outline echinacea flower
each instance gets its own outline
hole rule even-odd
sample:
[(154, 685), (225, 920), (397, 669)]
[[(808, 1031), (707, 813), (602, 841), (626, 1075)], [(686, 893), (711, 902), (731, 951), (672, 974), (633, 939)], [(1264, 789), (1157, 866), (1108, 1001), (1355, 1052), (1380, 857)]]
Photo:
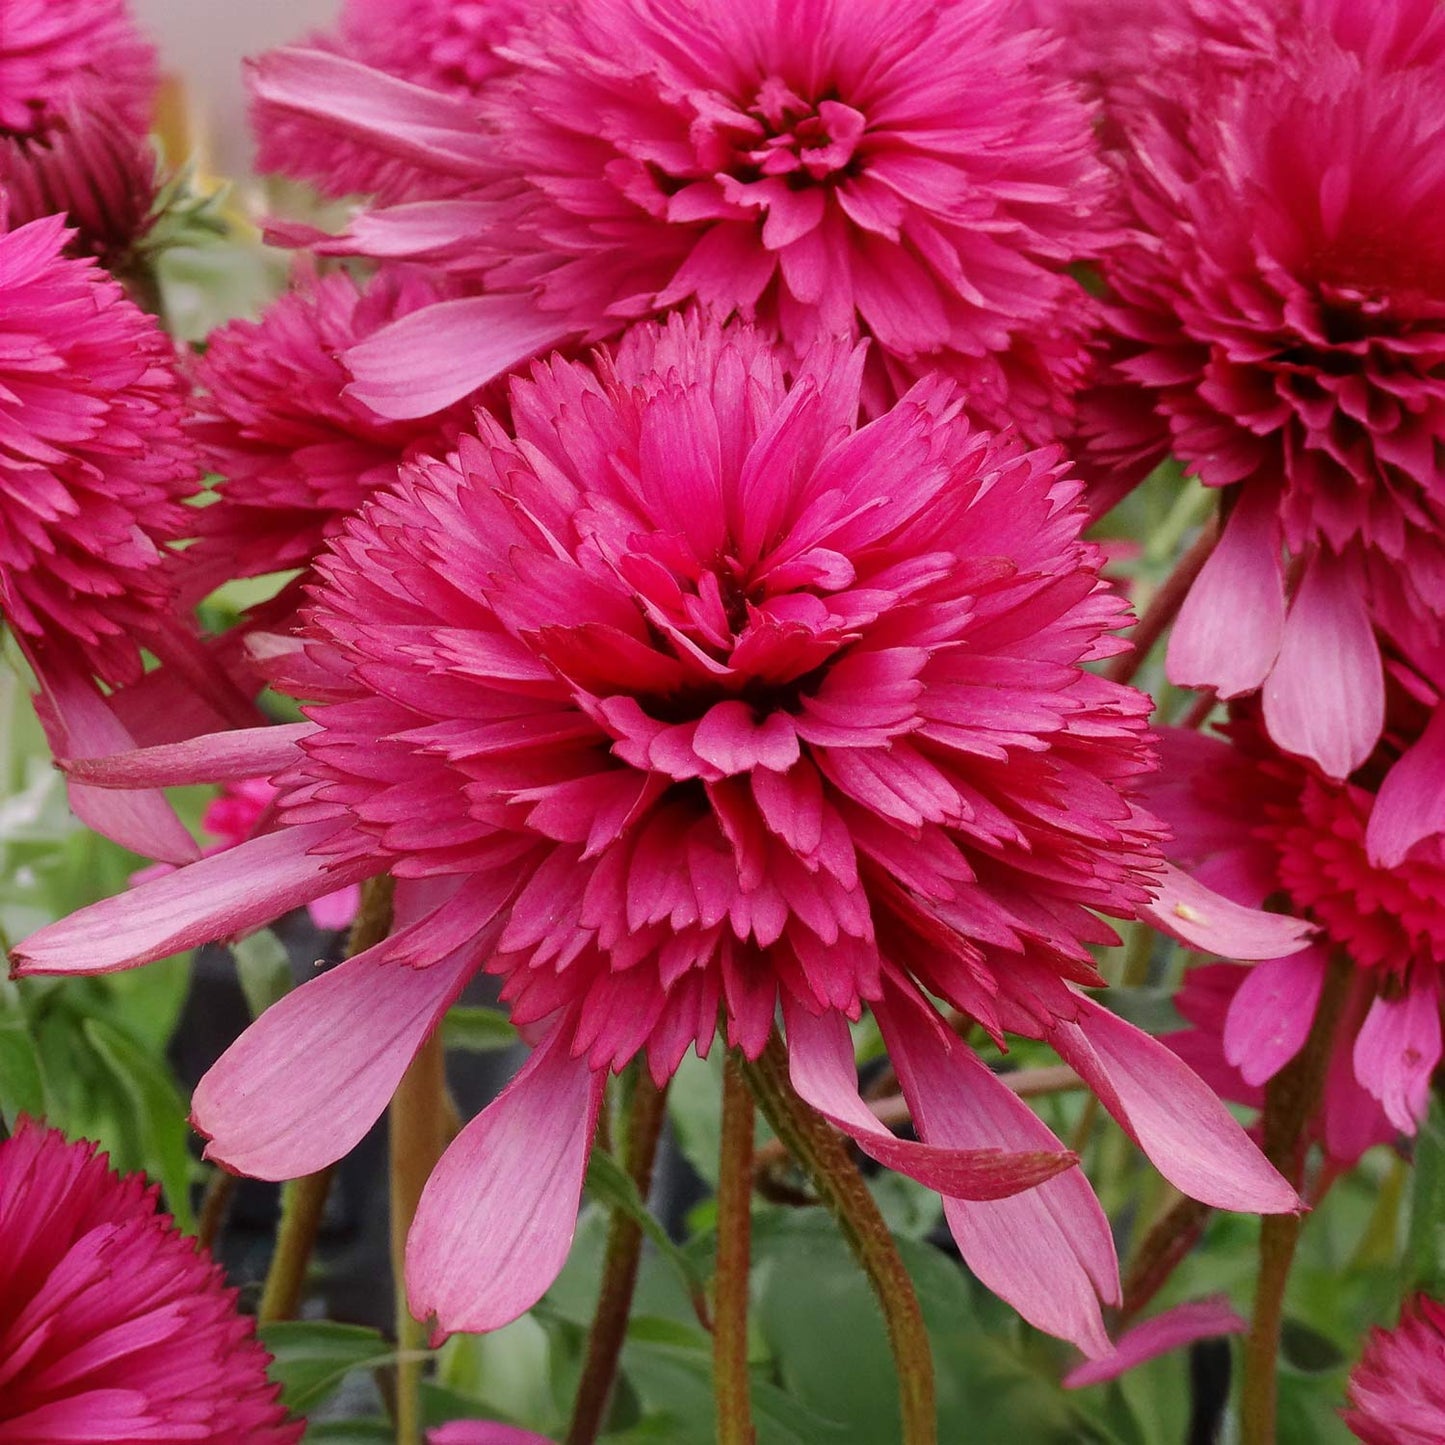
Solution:
[(1349, 1376), (1348, 1395), (1349, 1407), (1343, 1414), (1344, 1423), (1364, 1445), (1437, 1445), (1445, 1436), (1445, 1304), (1419, 1293), (1402, 1309), (1400, 1321), (1393, 1330), (1372, 1329), (1361, 1359)]
[(3, 25), (0, 29), (0, 135), (23, 139), (40, 139), (73, 109), (98, 105), (113, 112), (120, 123), (133, 133), (144, 134), (158, 81), (156, 52), (137, 30), (125, 0), (6, 0)]
[[(1406, 653), (1439, 648), (1445, 636), (1445, 379), (1445, 240), (1438, 222), (1445, 200), (1445, 13), (1431, 0), (1390, 0), (1365, 10), (1344, 0), (1310, 0), (1279, 32), (1271, 63), (1211, 78), (1191, 94), (1205, 97), (1186, 130), (1162, 121), (1138, 132), (1130, 179), (1138, 239), (1107, 256), (1103, 267), (1118, 299), (1109, 316), (1118, 336), (1102, 438), (1136, 474), (1168, 450), (1222, 497), (1223, 535), (1181, 609), (1167, 654), (1170, 680), (1236, 698), (1262, 688), (1264, 723), (1278, 744), (1343, 780), (1368, 757), (1380, 737), (1386, 693), (1377, 628)], [(1153, 408), (1152, 449), (1138, 414)]]
[(256, 64), (252, 86), (261, 105), (328, 124), (337, 136), (363, 139), (432, 177), (429, 184), (359, 218), (342, 238), (310, 238), (324, 251), (422, 259), (484, 286), (487, 293), (413, 315), (355, 350), (356, 393), (389, 416), (432, 411), (561, 339), (594, 341), (689, 302), (758, 319), (800, 356), (820, 336), (871, 337), (869, 407), (882, 408), (921, 376), (940, 369), (960, 380), (970, 413), (996, 427), (1012, 422), (1033, 439), (1054, 434), (1084, 371), (1092, 301), (1068, 268), (1094, 258), (1114, 237), (1109, 177), (1094, 151), (1089, 108), (1042, 64), (1051, 43), (1036, 32), (1017, 32), (993, 0), (946, 0), (926, 7), (857, 1), (597, 0), (586, 5), (534, 6), (500, 49), (510, 68), (467, 101), (442, 95), (318, 51), (279, 50)]
[(412, 268), (387, 268), (361, 286), (344, 273), (302, 279), (256, 322), (236, 320), (214, 331), (194, 371), (199, 390), (187, 427), (206, 470), (220, 475), (215, 500), (196, 515), (193, 525), (197, 539), (185, 554), (186, 588), (205, 593), (225, 580), (308, 567), (327, 539), (375, 488), (395, 481), (398, 464), (418, 452), (443, 453), (472, 412), (462, 404), (438, 416), (408, 421), (386, 420), (350, 394), (343, 354), (391, 322), (439, 300), (446, 291)]
[[(1317, 1127), (1328, 1154), (1347, 1163), (1392, 1131), (1413, 1135), (1427, 1106), (1430, 1078), (1442, 1054), (1441, 1010), (1445, 995), (1445, 833), (1427, 815), (1438, 803), (1419, 813), (1417, 834), (1378, 831), (1376, 814), (1388, 788), (1440, 794), (1439, 775), (1421, 777), (1409, 758), (1386, 771), (1407, 736), (1393, 726), (1377, 761), (1354, 780), (1340, 784), (1270, 743), (1255, 712), (1242, 706), (1228, 730), (1230, 742), (1170, 728), (1160, 738), (1166, 765), (1149, 800), (1175, 831), (1173, 851), (1221, 892), (1248, 906), (1281, 895), (1292, 911), (1318, 925), (1318, 942), (1288, 957), (1258, 962), (1241, 977), (1215, 974), (1208, 982), (1222, 1025), (1223, 1057), (1251, 1088), (1264, 1084), (1297, 1055), (1308, 1037), (1332, 954), (1345, 957), (1356, 971)], [(1201, 1040), (1186, 1041), (1183, 1053), (1200, 1064)], [(1195, 1008), (1197, 1028), (1206, 1035), (1218, 1028)], [(1445, 731), (1438, 708), (1428, 730)], [(1407, 712), (1418, 721), (1424, 709), (1412, 702)]]
[[(863, 350), (832, 342), (812, 352), (792, 379), (758, 333), (675, 319), (587, 366), (556, 358), (511, 385), (512, 432), (484, 412), (451, 458), (413, 462), (332, 541), (301, 637), (273, 657), (273, 685), (311, 700), (306, 721), (70, 766), (88, 781), (122, 787), (245, 775), (270, 775), (279, 787), (277, 829), (36, 933), (14, 952), (20, 973), (114, 970), (251, 927), (341, 884), (390, 872), (397, 880), (394, 936), (291, 993), (256, 1022), (198, 1086), (193, 1117), (226, 1167), (272, 1179), (308, 1173), (350, 1149), (380, 1113), (415, 1052), (479, 969), (493, 974), (536, 1050), (506, 1091), (458, 1136), (429, 1180), (410, 1236), (406, 1275), (412, 1309), (447, 1330), (496, 1328), (535, 1303), (565, 1260), (605, 1075), (640, 1055), (659, 1082), (715, 1036), (755, 1058), (782, 1012), (795, 1088), (870, 1153), (938, 1190), (963, 1254), (978, 1276), (1041, 1326), (1107, 1352), (1099, 1302), (1118, 1293), (1110, 1227), (1072, 1155), (941, 1020), (931, 997), (956, 1006), (990, 1032), (1048, 1039), (1176, 1185), (1224, 1208), (1288, 1211), (1298, 1202), (1207, 1088), (1171, 1053), (1079, 991), (1102, 983), (1087, 946), (1116, 939), (1099, 914), (1154, 917), (1198, 940), (1277, 953), (1303, 944), (1299, 925), (1238, 910), (1164, 869), (1157, 822), (1133, 798), (1151, 762), (1145, 697), (1080, 666), (1115, 651), (1126, 609), (1107, 587), (1056, 457), (971, 429), (949, 382), (922, 382), (879, 420), (858, 426)], [(921, 1141), (894, 1138), (859, 1099), (848, 1024), (867, 1004), (886, 1039)]]
[[(214, 692), (215, 712), (245, 705), (207, 665), (199, 641), (179, 616), (168, 544), (189, 534), (193, 515), (185, 502), (200, 486), (196, 455), (182, 428), (186, 391), (169, 338), (92, 259), (63, 255), (70, 234), (63, 217), (52, 216), (0, 233), (0, 613), (33, 666), (42, 688), (43, 712), (57, 754), (95, 755), (134, 745), (134, 738), (96, 684), (118, 689), (141, 681), (143, 647), (173, 664), (197, 689)], [(122, 841), (179, 863), (195, 856), (194, 844), (157, 794), (108, 799), (72, 788), (72, 801), (82, 818)]]
[(158, 1210), (158, 1190), (138, 1174), (118, 1176), (94, 1147), (22, 1118), (14, 1136), (0, 1143), (0, 1426), (0, 1439), (34, 1445), (50, 1442), (195, 1441), (218, 1445), (289, 1445), (301, 1439), (304, 1423), (289, 1420), (266, 1373), (270, 1359), (209, 1255)]

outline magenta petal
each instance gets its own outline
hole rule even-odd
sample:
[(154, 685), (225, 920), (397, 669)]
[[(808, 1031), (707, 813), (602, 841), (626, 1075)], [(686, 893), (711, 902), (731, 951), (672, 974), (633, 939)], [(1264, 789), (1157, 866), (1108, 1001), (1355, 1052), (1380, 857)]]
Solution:
[(1403, 1133), (1414, 1134), (1427, 1109), (1431, 1075), (1441, 1059), (1442, 1045), (1439, 992), (1433, 979), (1427, 982), (1414, 982), (1401, 997), (1390, 999), (1380, 996), (1374, 1000), (1356, 1038), (1353, 1057), (1355, 1075), (1367, 1091), (1378, 1100), (1391, 1124)]
[(204, 1075), (194, 1092), (192, 1118), (196, 1128), (210, 1140), (204, 1155), (235, 1173), (271, 1180), (296, 1178), (327, 1166), (356, 1146), (387, 1105), (407, 1066), (475, 971), (478, 953), (474, 941), (427, 967), (409, 967), (391, 960), (395, 940), (389, 939), (295, 989), (264, 1012)]
[(1220, 1295), (1178, 1305), (1125, 1331), (1117, 1341), (1114, 1354), (1104, 1359), (1085, 1362), (1069, 1372), (1061, 1382), (1065, 1388), (1074, 1389), (1114, 1379), (1126, 1371), (1168, 1352), (1203, 1339), (1246, 1332), (1249, 1324), (1233, 1310), (1225, 1296)]
[[(162, 793), (151, 788), (118, 795), (104, 792), (71, 780), (68, 789), (69, 802), (78, 819), (103, 836), (146, 857), (174, 864), (186, 864), (199, 857), (199, 848)], [(42, 671), (37, 666), (37, 675), (54, 715), (46, 730), (56, 756), (95, 756), (134, 749), (134, 739), (109, 704), (87, 680), (73, 677), (58, 669)]]
[[(997, 1200), (1033, 1187), (1077, 1164), (1077, 1156), (1061, 1147), (1048, 1151), (1012, 1152), (995, 1148), (950, 1148), (896, 1138), (862, 1102), (857, 1086), (851, 1039), (845, 1018), (834, 1010), (815, 1018), (786, 997), (784, 1004), (791, 1080), (801, 1097), (878, 1161), (913, 1178), (947, 1197), (968, 1200)], [(959, 1042), (958, 1052), (967, 1051), (967, 1046)]]
[(1159, 929), (1198, 950), (1240, 960), (1255, 960), (1288, 956), (1307, 947), (1315, 931), (1312, 925), (1303, 920), (1244, 907), (1220, 895), (1174, 867), (1166, 865), (1157, 897), (1140, 912)]
[(1437, 705), (1422, 736), (1410, 747), (1388, 772), (1374, 801), (1366, 831), (1366, 847), (1370, 862), (1378, 868), (1397, 867), (1418, 841), (1445, 831), (1445, 705)]
[(335, 837), (335, 824), (322, 823), (281, 829), (204, 858), (115, 897), (102, 900), (32, 934), (13, 949), (14, 972), (19, 975), (42, 973), (96, 974), (137, 966), (204, 943), (233, 936), (260, 926), (342, 884), (360, 881), (378, 871), (373, 858), (346, 859), (332, 867), (330, 858), (311, 855), (309, 849)]
[(101, 757), (59, 758), (59, 765), (71, 778), (97, 788), (120, 789), (193, 785), (269, 777), (298, 761), (298, 741), (318, 730), (315, 723), (306, 722), (226, 731), (185, 741), (117, 752)]
[(344, 360), (354, 379), (347, 392), (383, 417), (398, 419), (430, 416), (567, 336), (569, 328), (537, 310), (535, 304), (525, 297), (506, 295), (473, 297), (437, 303), (412, 312), (377, 331), (344, 354)]
[(1266, 488), (1244, 487), (1217, 546), (1196, 579), (1179, 612), (1167, 650), (1166, 669), (1169, 680), (1180, 687), (1214, 687), (1221, 697), (1232, 698), (1255, 690), (1264, 682), (1279, 653), (1285, 625), (1285, 594), (1276, 496)]
[(1223, 1035), (1225, 1056), (1251, 1086), (1263, 1085), (1300, 1051), (1310, 1029), (1323, 985), (1328, 960), (1325, 951), (1317, 946), (1286, 958), (1262, 961), (1248, 972), (1228, 1010)]
[[(1109, 1224), (1083, 1172), (1074, 1168), (1020, 1194), (992, 1201), (944, 1200), (945, 1216), (965, 1261), (978, 1279), (1038, 1328), (1071, 1341), (1093, 1357), (1111, 1351), (1099, 1304), (1118, 1302), (1118, 1267)], [(928, 1006), (896, 989), (873, 1007), (921, 1138), (953, 1148), (1031, 1148), (1058, 1151), (1062, 1146), (1041, 1120), (960, 1042), (952, 1047)]]
[(606, 1075), (568, 1053), (569, 1030), (557, 1025), (499, 1097), (469, 1124), (447, 1149), (424, 1190), (406, 1245), (406, 1281), (410, 1308), (418, 1320), (436, 1316), (438, 1338), (455, 1331), (483, 1332), (504, 1326), (534, 1305), (558, 1274), (572, 1245), (579, 1199)]
[(1322, 552), (1313, 558), (1304, 575), (1288, 617), (1279, 658), (1263, 689), (1263, 715), (1270, 737), (1285, 751), (1314, 760), (1331, 778), (1344, 779), (1365, 761), (1379, 739), (1384, 721), (1385, 694), (1382, 661), (1365, 602), (1348, 569)]
[(1260, 1213), (1286, 1213), (1302, 1208), (1297, 1194), (1263, 1155), (1219, 1099), (1172, 1050), (1083, 995), (1077, 995), (1077, 1019), (1059, 1022), (1047, 1036), (1058, 1053), (1086, 1080), (1108, 1110), (1169, 1181), (1190, 1197), (1219, 1208)]

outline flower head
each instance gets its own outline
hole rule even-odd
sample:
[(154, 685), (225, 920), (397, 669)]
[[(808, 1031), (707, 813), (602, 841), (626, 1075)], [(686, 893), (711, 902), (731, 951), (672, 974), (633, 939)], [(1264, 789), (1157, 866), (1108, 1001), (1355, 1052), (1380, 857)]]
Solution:
[[(1010, 29), (995, 5), (969, 0), (919, 7), (830, 0), (738, 6), (730, 0), (605, 0), (595, 5), (537, 6), (500, 49), (510, 67), (467, 104), (386, 84), (313, 52), (281, 52), (260, 62), (254, 81), (259, 99), (380, 142), (432, 176), (421, 206), (365, 215), (332, 249), (422, 257), (484, 283), (490, 293), (442, 327), (419, 320), (355, 358), (362, 395), (397, 414), (433, 407), (442, 372), (453, 396), (562, 337), (606, 338), (633, 321), (689, 302), (758, 318), (800, 357), (819, 336), (872, 337), (869, 396), (876, 411), (936, 368), (957, 377), (974, 416), (1050, 435), (1083, 370), (1090, 300), (1067, 268), (1096, 256), (1112, 237), (1107, 174), (1093, 151), (1090, 114), (1069, 86), (1043, 74), (1043, 37)], [(464, 376), (451, 354), (482, 325), (507, 329), (474, 349), (472, 374)], [(411, 343), (409, 372), (396, 366), (400, 337)]]
[(1351, 1373), (1348, 1388), (1349, 1408), (1342, 1417), (1353, 1434), (1367, 1445), (1430, 1445), (1445, 1436), (1445, 1315), (1445, 1305), (1422, 1294), (1407, 1303), (1395, 1330), (1372, 1329), (1362, 1358)]
[[(1130, 182), (1139, 240), (1108, 258), (1105, 269), (1119, 299), (1110, 316), (1120, 338), (1111, 403), (1129, 388), (1156, 414), (1152, 448), (1142, 440), (1138, 406), (1101, 414), (1106, 447), (1142, 466), (1170, 449), (1208, 486), (1226, 489), (1228, 525), (1178, 619), (1169, 654), (1170, 678), (1235, 697), (1262, 687), (1265, 723), (1278, 743), (1343, 779), (1370, 754), (1383, 723), (1384, 685), (1375, 625), (1408, 651), (1438, 648), (1445, 633), (1445, 495), (1438, 455), (1445, 440), (1445, 248), (1437, 222), (1445, 197), (1445, 14), (1429, 0), (1389, 0), (1360, 25), (1358, 8), (1337, 0), (1315, 0), (1278, 31), (1270, 63), (1214, 76), (1202, 90), (1213, 97), (1184, 131), (1164, 120), (1141, 130)], [(1299, 583), (1287, 597), (1285, 552), (1298, 563)]]
[[(1224, 1059), (1253, 1090), (1274, 1076), (1305, 1044), (1332, 954), (1343, 955), (1356, 970), (1326, 1091), (1320, 1134), (1328, 1153), (1346, 1162), (1395, 1131), (1413, 1134), (1427, 1106), (1430, 1077), (1442, 1054), (1441, 1009), (1445, 996), (1445, 840), (1438, 823), (1418, 814), (1414, 829), (1387, 823), (1393, 794), (1425, 790), (1438, 797), (1440, 752), (1445, 720), (1437, 719), (1422, 737), (1402, 737), (1393, 727), (1377, 761), (1356, 781), (1338, 783), (1272, 745), (1253, 709), (1242, 710), (1229, 729), (1231, 743), (1171, 730), (1163, 738), (1167, 768), (1150, 800), (1175, 828), (1177, 853), (1243, 904), (1279, 897), (1320, 930), (1317, 945), (1287, 958), (1263, 961), (1246, 971), (1212, 969), (1180, 1006), (1199, 1030), (1180, 1051), (1199, 1066), (1209, 1037), (1222, 1041)], [(1386, 763), (1399, 757), (1401, 742), (1414, 743), (1386, 777)]]
[(140, 1175), (118, 1176), (92, 1147), (23, 1119), (13, 1137), (0, 1143), (0, 1344), (0, 1437), (31, 1442), (152, 1440), (214, 1442), (218, 1445), (290, 1445), (300, 1439), (304, 1424), (289, 1421), (266, 1374), (269, 1357), (256, 1339), (252, 1322), (237, 1313), (235, 1291), (225, 1288), (220, 1269), (158, 1209), (158, 1191)]
[(392, 321), (443, 298), (446, 291), (413, 270), (392, 267), (360, 286), (343, 272), (304, 280), (276, 302), (258, 322), (233, 321), (214, 332), (194, 371), (200, 394), (187, 427), (206, 470), (219, 474), (216, 500), (195, 517), (196, 543), (185, 553), (189, 587), (205, 592), (224, 580), (308, 567), (330, 534), (376, 488), (394, 481), (399, 462), (418, 452), (443, 452), (471, 412), (461, 405), (442, 415), (407, 421), (387, 421), (348, 393), (349, 375), (341, 355)]
[(153, 47), (142, 38), (128, 12), (125, 0), (7, 0), (3, 27), (0, 31), (0, 137), (42, 138), (74, 108), (98, 104), (113, 111), (129, 131), (144, 135), (157, 82), (156, 56)]
[[(342, 883), (389, 871), (397, 880), (397, 930), (389, 941), (301, 988), (263, 1016), (200, 1085), (194, 1112), (214, 1154), (239, 1170), (290, 1177), (344, 1151), (376, 1117), (414, 1052), (476, 970), (490, 971), (538, 1048), (507, 1092), (461, 1134), (431, 1178), (413, 1230), (407, 1268), (413, 1308), (449, 1329), (499, 1326), (535, 1301), (565, 1257), (604, 1074), (641, 1055), (659, 1082), (715, 1035), (757, 1057), (783, 1014), (796, 1089), (877, 1157), (940, 1190), (969, 1264), (1042, 1326), (1106, 1351), (1098, 1300), (1118, 1287), (1107, 1220), (1054, 1136), (942, 1025), (929, 995), (958, 1007), (992, 1033), (1045, 1038), (1080, 1071), (1173, 1180), (1226, 1207), (1292, 1208), (1295, 1199), (1209, 1092), (1166, 1050), (1075, 989), (1101, 983), (1087, 946), (1116, 937), (1098, 914), (1137, 917), (1165, 883), (1157, 824), (1133, 796), (1151, 761), (1144, 697), (1080, 666), (1114, 651), (1124, 608), (1097, 576), (1100, 563), (1055, 457), (972, 429), (949, 383), (922, 382), (871, 425), (857, 425), (864, 355), (838, 342), (815, 349), (792, 378), (759, 334), (675, 319), (587, 366), (555, 358), (512, 385), (510, 431), (484, 412), (451, 458), (412, 462), (331, 543), (300, 643), (274, 663), (274, 684), (313, 700), (308, 723), (81, 767), (88, 780), (150, 784), (219, 763), (276, 779), (278, 829), (40, 933), (16, 950), (20, 969), (111, 969), (255, 923)], [(880, 1022), (923, 1142), (895, 1140), (859, 1100), (847, 1025), (867, 1004)], [(1007, 1243), (1022, 1229), (1038, 1232), (1050, 1284)], [(358, 1073), (358, 1039), (376, 1021)]]
[(174, 595), (165, 544), (188, 534), (190, 512), (182, 503), (199, 484), (196, 457), (181, 428), (185, 392), (168, 338), (93, 261), (61, 255), (70, 233), (57, 215), (0, 234), (0, 612), (30, 651), (68, 658), (78, 670), (114, 685), (135, 681), (142, 671), (140, 649), (170, 612)]

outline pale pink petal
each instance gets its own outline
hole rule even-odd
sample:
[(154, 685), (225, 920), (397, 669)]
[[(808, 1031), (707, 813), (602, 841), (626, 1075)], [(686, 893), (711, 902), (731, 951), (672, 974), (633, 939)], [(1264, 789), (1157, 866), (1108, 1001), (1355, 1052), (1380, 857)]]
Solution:
[(71, 778), (96, 788), (121, 789), (194, 785), (269, 777), (298, 761), (298, 741), (318, 730), (315, 723), (304, 722), (226, 731), (185, 741), (123, 751), (97, 757), (60, 757), (58, 764)]
[(1366, 847), (1370, 862), (1380, 868), (1396, 868), (1418, 841), (1445, 831), (1445, 705), (1437, 705), (1422, 736), (1410, 747), (1388, 772), (1374, 802), (1366, 830)]
[(1382, 995), (1375, 999), (1356, 1038), (1353, 1057), (1354, 1071), (1361, 1084), (1379, 1101), (1392, 1125), (1403, 1133), (1414, 1134), (1428, 1107), (1430, 1078), (1441, 1057), (1442, 1042), (1439, 989), (1433, 979), (1412, 982), (1403, 995), (1389, 1000)]
[[(190, 863), (201, 851), (164, 796), (153, 788), (120, 794), (106, 793), (73, 781), (67, 786), (70, 804), (78, 819), (95, 831), (134, 852), (172, 864)], [(134, 749), (134, 739), (103, 696), (85, 679), (72, 676), (66, 669), (36, 670), (43, 693), (51, 705), (51, 718), (41, 711), (52, 748), (57, 755), (94, 756)]]
[[(1106, 1355), (1111, 1351), (1099, 1304), (1118, 1302), (1118, 1268), (1109, 1223), (1081, 1170), (1069, 1170), (1024, 1193), (993, 1201), (944, 1200), (946, 1219), (965, 1261), (978, 1279), (1038, 1328), (1067, 1339), (1093, 1357)], [(952, 1148), (1061, 1149), (1058, 1140), (1028, 1107), (994, 1076), (960, 1039), (950, 1043), (928, 1006), (897, 989), (873, 1007), (921, 1138)]]
[(1311, 924), (1303, 920), (1244, 907), (1220, 895), (1174, 867), (1166, 866), (1156, 898), (1141, 913), (1160, 930), (1198, 950), (1238, 960), (1252, 960), (1287, 956), (1308, 947), (1315, 930)]
[(1179, 611), (1168, 645), (1166, 669), (1169, 680), (1177, 686), (1214, 688), (1221, 697), (1232, 698), (1255, 690), (1264, 682), (1280, 651), (1285, 621), (1285, 598), (1277, 499), (1268, 489), (1245, 487), (1215, 549), (1206, 562)]
[(360, 906), (360, 886), (354, 884), (309, 902), (307, 910), (314, 924), (320, 929), (336, 931), (348, 928), (354, 920)]
[(1250, 1085), (1262, 1085), (1298, 1054), (1311, 1028), (1329, 959), (1325, 950), (1316, 946), (1288, 958), (1262, 961), (1248, 972), (1227, 1013), (1223, 1036), (1225, 1056)]
[(1199, 1340), (1248, 1331), (1248, 1323), (1235, 1312), (1223, 1294), (1206, 1299), (1181, 1304), (1128, 1329), (1117, 1340), (1114, 1354), (1104, 1359), (1082, 1363), (1063, 1377), (1064, 1388), (1074, 1389), (1108, 1381), (1149, 1360)]
[(248, 84), (255, 99), (284, 112), (323, 120), (330, 129), (364, 142), (388, 154), (462, 177), (476, 178), (492, 169), (496, 154), (495, 142), (477, 123), (470, 107), (452, 96), (398, 78), (336, 54), (300, 47), (285, 47), (246, 62)]
[(1322, 552), (1308, 565), (1289, 613), (1279, 657), (1263, 689), (1264, 720), (1271, 738), (1284, 750), (1314, 760), (1331, 778), (1344, 779), (1365, 761), (1379, 739), (1384, 720), (1385, 695), (1382, 660), (1364, 599), (1349, 570)]
[(1301, 1201), (1215, 1095), (1171, 1049), (1081, 994), (1075, 1021), (1060, 1021), (1047, 1037), (1058, 1053), (1086, 1080), (1108, 1110), (1169, 1181), (1189, 1196), (1218, 1208), (1261, 1213), (1280, 1213), (1301, 1209)]
[(419, 309), (386, 326), (346, 352), (343, 359), (355, 379), (347, 392), (383, 417), (399, 419), (427, 416), (460, 400), (485, 383), (567, 337), (569, 328), (542, 312), (526, 297), (503, 295), (445, 301)]
[(999, 1199), (1035, 1186), (1078, 1163), (1077, 1156), (1061, 1148), (1046, 1152), (1013, 1152), (992, 1148), (949, 1148), (897, 1138), (880, 1123), (859, 1097), (850, 1032), (842, 1014), (830, 1011), (816, 1018), (785, 996), (784, 1005), (791, 1080), (801, 1097), (874, 1158), (949, 1197), (970, 1200)]
[(484, 1332), (509, 1323), (535, 1304), (559, 1273), (572, 1244), (580, 1194), (606, 1076), (568, 1053), (570, 1030), (557, 1025), (502, 1094), (466, 1127), (447, 1149), (424, 1190), (406, 1245), (406, 1277), (409, 1306), (418, 1320), (436, 1316), (435, 1341), (455, 1331)]
[(478, 961), (475, 940), (426, 967), (405, 966), (392, 960), (397, 940), (389, 939), (300, 986), (270, 1007), (234, 1042), (198, 1083), (193, 1097), (192, 1122), (209, 1141), (204, 1156), (235, 1173), (271, 1180), (296, 1178), (327, 1166), (354, 1148), (385, 1109), (407, 1066), (475, 971)]
[(454, 1421), (427, 1431), (427, 1445), (553, 1445), (547, 1438), (530, 1431), (496, 1422), (476, 1421)]
[(359, 857), (336, 863), (309, 850), (335, 836), (335, 824), (322, 823), (281, 829), (200, 860), (121, 895), (102, 900), (32, 934), (13, 949), (14, 971), (19, 975), (43, 973), (96, 974), (136, 966), (211, 941), (235, 936), (271, 921), (343, 883), (358, 882), (376, 872), (376, 861)]

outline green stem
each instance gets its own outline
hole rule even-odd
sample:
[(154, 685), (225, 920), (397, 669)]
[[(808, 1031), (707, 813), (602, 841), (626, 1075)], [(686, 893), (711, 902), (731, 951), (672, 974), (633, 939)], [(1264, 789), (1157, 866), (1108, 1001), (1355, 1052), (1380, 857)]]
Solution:
[(238, 1183), (238, 1177), (224, 1170), (216, 1169), (207, 1184), (199, 1213), (197, 1237), (200, 1244), (209, 1251), (214, 1251), (224, 1226)]
[(730, 1052), (725, 1060), (717, 1216), (718, 1253), (714, 1295), (714, 1387), (716, 1400), (718, 1445), (754, 1445), (756, 1435), (752, 1421), (748, 1363), (748, 1326), (754, 1126), (754, 1104), (737, 1054)]
[[(637, 1221), (620, 1209), (613, 1210), (604, 1259), (602, 1281), (566, 1445), (593, 1445), (605, 1424), (632, 1305), (641, 1255), (642, 1231)], [(655, 1085), (644, 1063), (637, 1070), (628, 1113), (624, 1165), (644, 1202), (649, 1195), (656, 1151), (666, 1114), (666, 1090)]]
[(318, 1236), (334, 1167), (328, 1166), (320, 1171), (285, 1183), (282, 1190), (281, 1215), (275, 1247), (268, 1270), (258, 1311), (258, 1319), (263, 1324), (295, 1318), (301, 1304), (309, 1262)]
[[(1263, 1121), (1263, 1152), (1297, 1190), (1302, 1182), (1307, 1126), (1321, 1096), (1338, 1023), (1349, 994), (1353, 971), (1347, 959), (1338, 956), (1331, 962), (1309, 1035), (1301, 1052), (1268, 1084)], [(1241, 1407), (1242, 1445), (1275, 1445), (1277, 1403), (1277, 1362), (1287, 1284), (1302, 1226), (1300, 1215), (1268, 1215), (1261, 1220), (1260, 1259), (1253, 1317), (1246, 1343)]]
[(937, 1445), (937, 1427), (931, 1347), (914, 1288), (878, 1207), (844, 1145), (828, 1123), (797, 1095), (789, 1079), (787, 1054), (779, 1037), (775, 1033), (758, 1059), (742, 1065), (748, 1083), (775, 1132), (812, 1179), (819, 1194), (837, 1218), (841, 1231), (875, 1291), (885, 1318), (899, 1384), (903, 1445)]
[(389, 1109), (391, 1255), (395, 1295), (395, 1321), (398, 1353), (395, 1422), (397, 1445), (421, 1445), (423, 1423), (420, 1396), (426, 1338), (424, 1326), (414, 1319), (408, 1307), (404, 1278), (406, 1240), (422, 1191), (448, 1140), (443, 1040), (439, 1028), (428, 1037), (399, 1083)]

